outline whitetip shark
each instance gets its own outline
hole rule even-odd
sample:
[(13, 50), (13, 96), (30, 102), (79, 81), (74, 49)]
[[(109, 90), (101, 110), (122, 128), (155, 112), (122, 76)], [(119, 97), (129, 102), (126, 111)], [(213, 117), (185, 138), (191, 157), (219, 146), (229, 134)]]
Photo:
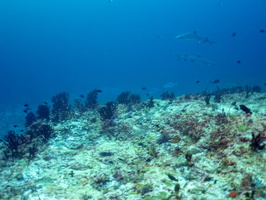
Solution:
[(178, 35), (174, 38), (184, 40), (191, 40), (189, 41), (193, 40), (198, 42), (199, 43), (208, 43), (210, 45), (217, 43), (213, 41), (210, 41), (207, 37), (203, 37), (198, 35), (197, 31), (193, 31), (193, 32), (186, 33), (184, 34)]

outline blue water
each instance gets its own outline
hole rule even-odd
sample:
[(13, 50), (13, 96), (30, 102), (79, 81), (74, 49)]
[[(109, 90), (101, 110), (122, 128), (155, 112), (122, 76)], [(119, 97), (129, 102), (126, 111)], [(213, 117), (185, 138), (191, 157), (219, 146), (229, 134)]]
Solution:
[[(266, 31), (266, 0), (260, 0), (253, 1), (241, 0), (114, 0), (110, 3), (105, 0), (47, 0), (43, 1), (29, 0), (0, 0), (0, 96), (1, 110), (8, 108), (13, 105), (18, 107), (24, 103), (37, 104), (50, 100), (51, 96), (63, 91), (68, 91), (73, 98), (97, 88), (104, 91), (99, 97), (102, 102), (114, 100), (116, 95), (125, 90), (130, 90), (145, 97), (145, 93), (154, 88), (158, 91), (163, 90), (163, 85), (169, 82), (173, 82), (177, 84), (172, 90), (178, 95), (189, 93), (198, 92), (206, 88), (209, 83), (216, 79), (220, 80), (219, 87), (225, 87), (236, 85), (260, 85), (265, 91), (266, 73), (266, 33), (260, 32), (261, 28)], [(177, 35), (193, 31), (217, 43), (211, 46), (193, 41), (180, 40), (174, 39)], [(201, 56), (214, 62), (216, 66), (209, 66), (191, 62), (177, 61), (175, 54), (184, 55)], [(148, 91), (142, 91), (141, 87), (147, 87)], [(194, 82), (200, 80), (199, 85)], [(231, 36), (236, 33), (235, 37)]]

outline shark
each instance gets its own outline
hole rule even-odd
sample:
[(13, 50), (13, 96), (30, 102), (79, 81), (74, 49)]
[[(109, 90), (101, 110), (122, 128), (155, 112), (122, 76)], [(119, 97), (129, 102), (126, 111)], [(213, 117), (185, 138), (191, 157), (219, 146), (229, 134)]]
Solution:
[(193, 31), (193, 32), (186, 33), (184, 34), (178, 35), (174, 38), (181, 40), (184, 40), (195, 41), (199, 43), (205, 43), (210, 45), (211, 47), (211, 45), (216, 43), (216, 42), (209, 40), (208, 37), (203, 37), (199, 35), (198, 35), (197, 31)]
[(169, 82), (163, 85), (165, 86), (162, 87), (167, 88), (172, 88), (176, 86), (177, 86), (177, 84), (173, 82)]
[(198, 56), (185, 55), (181, 56), (180, 55), (176, 55), (178, 61), (183, 61), (181, 60), (185, 61), (197, 63), (202, 64), (209, 66), (215, 66), (216, 64), (212, 61), (202, 57), (198, 55)]

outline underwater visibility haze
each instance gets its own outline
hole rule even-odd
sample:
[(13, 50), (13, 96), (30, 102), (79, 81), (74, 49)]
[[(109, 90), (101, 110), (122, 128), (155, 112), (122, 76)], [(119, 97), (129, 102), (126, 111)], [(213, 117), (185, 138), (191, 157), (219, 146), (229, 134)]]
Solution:
[[(0, 133), (1, 179), (7, 181), (0, 184), (0, 189), (9, 191), (0, 195), (0, 199), (106, 199), (192, 199), (200, 196), (204, 199), (226, 199), (235, 198), (266, 199), (265, 164), (266, 118), (265, 96), (266, 88), (266, 0), (122, 0), (48, 0), (44, 1), (28, 0), (0, 0)], [(11, 166), (13, 175), (9, 177), (7, 171)]]
[[(110, 93), (115, 89), (116, 95), (122, 90), (126, 89), (138, 92), (142, 86), (149, 88), (162, 88), (166, 82), (177, 82), (176, 93), (180, 95), (203, 90), (212, 79), (221, 79), (224, 85), (237, 84), (263, 84), (265, 80), (265, 56), (266, 34), (259, 30), (265, 30), (266, 18), (264, 10), (266, 4), (263, 0), (253, 1), (206, 0), (202, 1), (169, 0), (165, 1), (159, 0), (118, 0), (108, 1), (104, 0), (94, 1), (90, 0), (68, 1), (14, 1), (2, 0), (0, 4), (1, 35), (0, 39), (1, 49), (0, 63), (1, 71), (1, 102), (5, 103), (41, 100), (62, 91), (67, 91), (71, 93), (83, 93), (95, 88), (106, 88), (105, 92)], [(176, 55), (200, 56), (214, 62), (216, 66), (206, 66), (200, 63), (178, 62)], [(177, 40), (175, 36), (194, 31), (214, 42), (212, 45), (197, 40)], [(193, 83), (197, 80), (201, 81), (201, 88)], [(240, 60), (241, 64), (236, 63)]]

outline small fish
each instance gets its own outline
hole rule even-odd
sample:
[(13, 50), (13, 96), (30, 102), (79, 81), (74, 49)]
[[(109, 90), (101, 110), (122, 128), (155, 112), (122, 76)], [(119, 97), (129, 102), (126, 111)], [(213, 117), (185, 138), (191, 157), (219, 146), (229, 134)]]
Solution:
[(172, 175), (171, 174), (167, 174), (167, 175), (169, 179), (174, 181), (178, 181), (178, 179), (177, 179)]
[(242, 62), (239, 60), (236, 62), (239, 64)]
[(264, 29), (260, 29), (260, 30), (261, 33), (265, 33), (265, 30)]
[(28, 107), (30, 105), (28, 104), (24, 104), (24, 107)]
[(266, 83), (264, 83), (264, 86), (266, 86)]
[(236, 35), (236, 33), (234, 31), (232, 34), (232, 37), (235, 37)]
[(74, 177), (74, 172), (72, 171), (68, 174), (72, 177)]
[(42, 102), (46, 105), (48, 105), (48, 102)]
[(146, 96), (150, 97), (149, 96), (151, 95), (147, 93)]
[(18, 125), (14, 125), (14, 128), (18, 127), (16, 126)]
[(199, 79), (198, 81), (197, 79), (196, 83), (200, 83)]
[(252, 114), (251, 110), (247, 107), (245, 105), (241, 105), (239, 106), (241, 110), (245, 112), (247, 114)]
[(99, 93), (102, 93), (102, 90), (99, 89), (95, 90)]
[(84, 95), (80, 95), (81, 98), (84, 98)]
[(143, 90), (147, 90), (147, 88), (145, 87), (140, 88)]
[(31, 109), (28, 107), (22, 111), (24, 112), (25, 113), (26, 113)]
[(215, 80), (211, 83), (215, 83), (213, 84), (218, 83), (221, 81), (217, 79), (218, 80)]
[(20, 132), (24, 132), (25, 131), (21, 129)]

